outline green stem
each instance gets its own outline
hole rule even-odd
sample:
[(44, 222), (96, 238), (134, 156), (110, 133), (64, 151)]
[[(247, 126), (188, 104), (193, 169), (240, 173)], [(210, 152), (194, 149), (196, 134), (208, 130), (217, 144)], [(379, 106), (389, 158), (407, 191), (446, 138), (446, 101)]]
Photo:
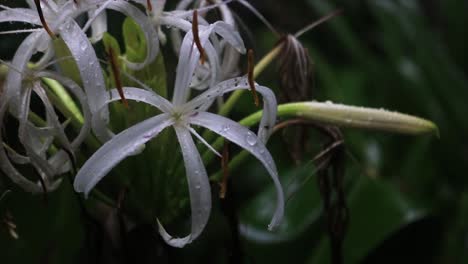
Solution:
[[(57, 109), (62, 113), (65, 117), (70, 118), (72, 127), (77, 130), (81, 129), (84, 123), (84, 118), (80, 110), (76, 104), (73, 99), (62, 85), (56, 81), (52, 79), (48, 78), (43, 78), (43, 80), (52, 91), (52, 93), (48, 90), (46, 90), (49, 98)], [(92, 134), (85, 138), (85, 143), (94, 150), (98, 149), (101, 145)]]
[(84, 119), (82, 114), (80, 110), (73, 99), (62, 85), (58, 82), (52, 79), (48, 78), (43, 78), (42, 80), (44, 81), (61, 101), (61, 104), (72, 119), (72, 122), (77, 122), (81, 127), (84, 123)]
[[(387, 111), (388, 110), (334, 104), (330, 102), (297, 102), (278, 105), (278, 117), (285, 118), (302, 118), (306, 120), (342, 127), (346, 127), (366, 129), (382, 131), (405, 134), (414, 135), (433, 133), (438, 136), (438, 129), (436, 125), (430, 121), (420, 118), (400, 113)], [(262, 111), (259, 111), (247, 117), (238, 122), (243, 126), (248, 127), (255, 125), (261, 120), (262, 115)], [(214, 154), (208, 150), (202, 156), (205, 165), (213, 160)], [(215, 150), (220, 150), (223, 145), (223, 138), (219, 136), (212, 145)]]

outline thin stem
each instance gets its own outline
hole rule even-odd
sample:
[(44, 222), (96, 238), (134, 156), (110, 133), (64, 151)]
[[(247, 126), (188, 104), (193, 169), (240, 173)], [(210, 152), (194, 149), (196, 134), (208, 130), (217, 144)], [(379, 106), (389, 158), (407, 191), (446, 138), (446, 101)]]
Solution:
[[(255, 66), (253, 73), (253, 77), (254, 79), (258, 77), (265, 69), (278, 55), (281, 49), (282, 45), (283, 44), (280, 44), (275, 47), (258, 62)], [(234, 106), (240, 98), (244, 92), (246, 90), (235, 90), (237, 91), (233, 92), (223, 105), (218, 112), (219, 115), (226, 116), (228, 115)]]
[(84, 118), (81, 112), (73, 99), (63, 86), (58, 82), (52, 79), (48, 78), (43, 78), (44, 83), (51, 89), (60, 100), (61, 104), (63, 104), (63, 107), (67, 109), (67, 113), (68, 111), (72, 120), (73, 121), (77, 122), (81, 127), (84, 123)]

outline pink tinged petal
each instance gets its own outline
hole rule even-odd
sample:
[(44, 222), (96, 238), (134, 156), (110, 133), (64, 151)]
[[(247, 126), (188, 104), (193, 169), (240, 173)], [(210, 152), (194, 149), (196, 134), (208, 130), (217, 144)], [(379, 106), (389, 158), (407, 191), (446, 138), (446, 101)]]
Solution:
[(210, 215), (211, 207), (211, 190), (207, 174), (203, 163), (199, 153), (187, 128), (179, 126), (174, 126), (181, 148), (183, 156), (187, 177), (191, 207), (191, 232), (188, 236), (180, 238), (175, 238), (168, 234), (158, 219), (159, 232), (162, 237), (169, 245), (180, 248), (193, 241), (201, 234), (207, 223)]
[(206, 112), (199, 112), (198, 114), (189, 118), (189, 122), (192, 124), (201, 126), (209, 129), (223, 137), (245, 149), (257, 158), (264, 166), (266, 168), (272, 179), (277, 193), (277, 203), (275, 212), (271, 221), (268, 227), (271, 230), (277, 227), (280, 223), (283, 217), (284, 211), (284, 196), (281, 184), (278, 177), (278, 173), (273, 159), (266, 147), (257, 137), (253, 132), (233, 121), (224, 117)]
[(94, 186), (114, 167), (121, 161), (135, 152), (148, 141), (155, 137), (165, 128), (173, 124), (173, 120), (171, 119), (169, 114), (162, 114), (148, 119), (123, 131), (108, 141), (91, 156), (79, 171), (74, 182), (74, 187), (77, 192), (84, 192), (86, 197)]

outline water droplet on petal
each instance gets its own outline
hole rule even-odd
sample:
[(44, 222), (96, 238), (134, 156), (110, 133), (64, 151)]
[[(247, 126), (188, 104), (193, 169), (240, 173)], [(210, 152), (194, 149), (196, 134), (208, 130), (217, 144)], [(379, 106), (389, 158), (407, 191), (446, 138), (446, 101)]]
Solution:
[(227, 125), (223, 125), (222, 128), (222, 132), (226, 132), (230, 130), (230, 126), (226, 124)]
[(252, 132), (248, 132), (246, 136), (246, 141), (248, 145), (253, 146), (257, 144), (257, 137)]
[(80, 43), (80, 48), (83, 52), (84, 51), (87, 49), (87, 43), (84, 41)]

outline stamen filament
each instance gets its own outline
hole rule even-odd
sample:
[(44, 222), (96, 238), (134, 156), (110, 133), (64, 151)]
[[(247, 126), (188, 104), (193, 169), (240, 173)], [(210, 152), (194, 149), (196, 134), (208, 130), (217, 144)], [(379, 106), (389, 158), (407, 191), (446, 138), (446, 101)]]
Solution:
[(193, 11), (192, 26), (193, 38), (198, 50), (199, 50), (200, 54), (200, 63), (203, 64), (204, 64), (205, 60), (205, 52), (203, 48), (199, 37), (198, 22), (198, 11), (196, 10)]
[(252, 93), (254, 98), (255, 105), (258, 107), (259, 105), (259, 99), (256, 91), (254, 79), (254, 66), (255, 68), (254, 61), (254, 54), (252, 49), (249, 49), (248, 52), (248, 82)]
[(305, 33), (310, 30), (321, 24), (338, 15), (342, 13), (342, 11), (341, 9), (337, 9), (329, 14), (322, 17), (316, 21), (308, 25), (294, 34), (294, 38), (298, 38)]
[(151, 0), (147, 0), (147, 8), (149, 12), (150, 10), (150, 13), (153, 9), (152, 5)]
[(120, 76), (120, 71), (118, 65), (117, 59), (114, 51), (112, 47), (109, 47), (107, 52), (109, 57), (109, 61), (111, 66), (111, 69), (113, 74), (116, 87), (121, 98), (121, 102), (123, 103), (126, 108), (129, 108), (128, 102), (125, 97), (123, 90), (123, 87), (122, 82)]
[(44, 28), (51, 38), (55, 38), (55, 34), (52, 32), (47, 23), (43, 14), (42, 8), (40, 2), (40, 0), (34, 0), (40, 20)]

